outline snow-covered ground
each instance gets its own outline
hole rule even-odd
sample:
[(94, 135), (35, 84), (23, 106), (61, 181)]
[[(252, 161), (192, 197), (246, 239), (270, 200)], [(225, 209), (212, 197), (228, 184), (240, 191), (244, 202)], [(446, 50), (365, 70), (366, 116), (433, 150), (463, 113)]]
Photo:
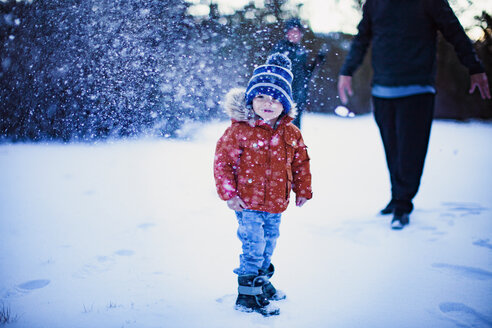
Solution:
[(107, 142), (95, 144), (0, 144), (0, 309), (9, 310), (14, 322), (7, 327), (52, 328), (109, 327), (235, 327), (492, 327), (492, 124), (476, 122), (469, 123), (435, 122), (421, 190), (416, 199), (410, 226), (401, 231), (392, 231), (389, 226), (390, 217), (379, 216), (378, 212), (389, 199), (389, 185), (382, 147), (372, 116), (346, 118), (309, 114), (305, 116), (303, 131), (312, 161), (314, 198), (302, 208), (291, 207), (284, 213), (279, 241), (273, 260), (277, 271), (271, 282), (288, 294), (288, 300), (278, 302), (282, 315), (270, 318), (235, 311), (236, 277), (231, 270), (237, 266), (240, 249), (234, 214), (216, 195), (212, 172), (215, 143), (228, 122), (212, 123), (198, 128), (190, 141), (162, 140), (139, 140)]

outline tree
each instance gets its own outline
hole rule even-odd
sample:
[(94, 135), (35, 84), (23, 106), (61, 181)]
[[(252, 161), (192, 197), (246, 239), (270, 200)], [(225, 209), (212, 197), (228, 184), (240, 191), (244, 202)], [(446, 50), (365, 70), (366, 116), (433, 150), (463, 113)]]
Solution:
[(188, 111), (188, 106), (181, 101), (175, 101), (174, 88), (167, 85), (178, 85), (183, 75), (180, 71), (187, 67), (186, 43), (191, 39), (193, 31), (188, 25), (190, 21), (185, 13), (187, 7), (182, 0), (117, 0), (108, 2), (92, 0), (38, 0), (31, 3), (11, 1), (1, 6), (2, 11), (8, 19), (0, 26), (4, 29), (1, 56), (4, 63), (0, 83), (0, 93), (2, 97), (2, 116), (0, 127), (3, 135), (16, 139), (90, 139), (111, 136), (131, 136), (150, 131), (169, 135), (180, 127), (179, 113)]

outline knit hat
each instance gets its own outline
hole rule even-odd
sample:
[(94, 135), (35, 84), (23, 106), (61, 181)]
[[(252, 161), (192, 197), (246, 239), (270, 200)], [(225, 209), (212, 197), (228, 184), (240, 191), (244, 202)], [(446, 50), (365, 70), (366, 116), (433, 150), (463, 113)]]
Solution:
[(294, 105), (292, 97), (292, 89), (291, 84), (293, 79), (293, 75), (291, 71), (292, 67), (291, 61), (286, 55), (279, 53), (274, 53), (268, 57), (266, 64), (260, 66), (255, 69), (246, 89), (245, 96), (246, 105), (251, 105), (254, 98), (260, 94), (271, 96), (282, 103), (285, 113), (289, 113), (290, 109)]
[(296, 18), (292, 18), (288, 20), (287, 20), (284, 25), (284, 32), (287, 33), (290, 29), (294, 28), (298, 28), (300, 31), (304, 33), (305, 28), (300, 19)]

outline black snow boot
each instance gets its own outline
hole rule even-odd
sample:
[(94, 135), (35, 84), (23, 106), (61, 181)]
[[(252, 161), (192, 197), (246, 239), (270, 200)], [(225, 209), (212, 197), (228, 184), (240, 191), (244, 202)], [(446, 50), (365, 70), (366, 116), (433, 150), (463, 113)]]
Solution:
[[(269, 280), (263, 286), (263, 291), (268, 300), (271, 300), (276, 301), (286, 299), (286, 294), (280, 290), (277, 290)], [(259, 274), (265, 276), (269, 279), (273, 276), (275, 269), (272, 263), (270, 265), (266, 271), (260, 270)]]
[(391, 228), (394, 230), (400, 230), (404, 228), (405, 226), (409, 224), (409, 213), (404, 212), (399, 210), (395, 210), (394, 216), (391, 223)]
[(238, 276), (239, 287), (238, 288), (238, 296), (236, 302), (236, 310), (247, 312), (256, 312), (266, 316), (278, 315), (280, 312), (279, 308), (269, 302), (263, 292), (262, 288), (268, 280), (265, 276), (247, 275)]
[(395, 203), (393, 199), (387, 204), (387, 206), (380, 211), (381, 216), (382, 215), (385, 215), (392, 214), (395, 208)]

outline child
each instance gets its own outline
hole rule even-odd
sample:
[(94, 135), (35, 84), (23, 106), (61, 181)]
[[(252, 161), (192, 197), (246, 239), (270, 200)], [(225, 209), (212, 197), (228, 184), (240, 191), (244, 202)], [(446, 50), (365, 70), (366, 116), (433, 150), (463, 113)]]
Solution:
[(246, 89), (233, 89), (226, 95), (225, 108), (232, 120), (231, 124), (217, 143), (214, 164), (214, 174), (218, 194), (236, 214), (239, 225), (237, 234), (242, 243), (242, 251), (239, 268), (233, 270), (238, 276), (238, 296), (236, 302), (236, 309), (248, 312), (255, 311), (266, 316), (279, 314), (279, 310), (268, 301), (286, 298), (284, 294), (276, 290), (269, 281), (274, 271), (271, 259), (279, 233), (281, 214), (288, 207), (291, 188), (296, 194), (296, 205), (301, 206), (312, 197), (309, 158), (300, 130), (291, 123), (297, 113), (292, 98), (291, 83), (293, 78), (290, 60), (284, 54), (277, 53), (270, 56), (265, 64), (255, 69)]

